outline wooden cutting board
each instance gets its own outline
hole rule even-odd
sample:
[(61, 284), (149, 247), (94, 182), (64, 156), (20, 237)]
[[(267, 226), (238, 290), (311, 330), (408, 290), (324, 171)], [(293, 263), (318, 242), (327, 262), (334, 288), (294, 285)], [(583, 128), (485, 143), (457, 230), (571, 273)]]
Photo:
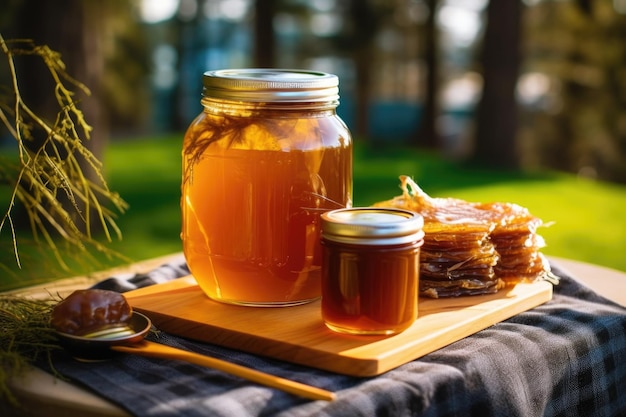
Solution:
[(400, 334), (389, 336), (355, 336), (338, 334), (326, 328), (322, 321), (319, 301), (295, 307), (261, 308), (227, 305), (213, 301), (205, 296), (193, 278), (189, 276), (165, 283), (133, 291), (125, 294), (133, 308), (149, 316), (160, 330), (176, 335), (338, 373), (356, 376), (375, 376), (427, 354), (513, 316), (549, 301), (552, 297), (552, 284), (545, 282), (518, 285), (491, 295), (438, 299), (419, 298), (419, 318), (412, 326)]

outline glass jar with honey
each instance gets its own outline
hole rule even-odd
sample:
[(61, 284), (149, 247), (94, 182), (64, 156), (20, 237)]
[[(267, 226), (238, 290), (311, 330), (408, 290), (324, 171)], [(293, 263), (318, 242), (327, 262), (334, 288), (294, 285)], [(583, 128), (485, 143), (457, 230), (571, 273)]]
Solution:
[(182, 178), (181, 197), (183, 249), (190, 271), (204, 292), (212, 299), (226, 303), (255, 306), (285, 306), (303, 304), (321, 296), (320, 276), (321, 262), (320, 215), (326, 211), (352, 206), (352, 140), (348, 129), (336, 113), (338, 102), (338, 79), (335, 75), (311, 71), (268, 69), (232, 69), (206, 72), (203, 76), (202, 112), (190, 125), (185, 135), (182, 153)]
[(322, 317), (327, 327), (340, 333), (359, 334), (393, 334), (405, 330), (416, 320), (418, 313), (419, 267), (420, 251), (424, 237), (422, 216), (410, 211), (395, 209), (362, 207), (333, 210), (322, 215), (322, 237), (323, 255), (322, 278)]

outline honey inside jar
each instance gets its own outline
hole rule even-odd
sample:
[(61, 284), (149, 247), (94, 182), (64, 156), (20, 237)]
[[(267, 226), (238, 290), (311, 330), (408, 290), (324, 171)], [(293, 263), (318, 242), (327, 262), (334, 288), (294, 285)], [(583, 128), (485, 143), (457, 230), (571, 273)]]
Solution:
[(351, 205), (352, 183), (352, 142), (347, 128), (335, 114), (334, 105), (311, 109), (310, 103), (277, 109), (266, 103), (241, 105), (222, 101), (204, 102), (205, 110), (192, 124), (186, 134), (183, 146), (182, 217), (182, 236), (184, 253), (192, 274), (205, 293), (215, 300), (242, 305), (279, 306), (300, 304), (320, 297), (321, 248), (320, 243), (320, 214), (326, 211)]
[(418, 313), (419, 257), (424, 235), (422, 230), (423, 220), (419, 215), (405, 211), (367, 208), (356, 208), (328, 212), (323, 215), (323, 228), (322, 307), (322, 316), (326, 326), (337, 332), (355, 334), (394, 334), (406, 329), (416, 320)]

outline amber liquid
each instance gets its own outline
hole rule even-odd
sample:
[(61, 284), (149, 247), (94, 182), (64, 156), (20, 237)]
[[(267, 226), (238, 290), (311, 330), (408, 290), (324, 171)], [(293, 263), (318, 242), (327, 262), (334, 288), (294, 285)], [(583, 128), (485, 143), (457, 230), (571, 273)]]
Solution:
[[(321, 294), (320, 278), (321, 260), (320, 231), (320, 214), (325, 211), (351, 205), (352, 169), (351, 147), (336, 132), (313, 149), (268, 150), (242, 149), (215, 144), (205, 150), (184, 178), (182, 187), (183, 247), (187, 262), (193, 275), (205, 293), (215, 300), (230, 303), (248, 305), (293, 305), (317, 299)], [(184, 159), (184, 170), (192, 162)]]
[(390, 247), (339, 244), (325, 241), (323, 246), (324, 254), (322, 273), (322, 314), (325, 324), (331, 329), (339, 332), (357, 334), (393, 334), (406, 329), (416, 320), (418, 312), (419, 244)]

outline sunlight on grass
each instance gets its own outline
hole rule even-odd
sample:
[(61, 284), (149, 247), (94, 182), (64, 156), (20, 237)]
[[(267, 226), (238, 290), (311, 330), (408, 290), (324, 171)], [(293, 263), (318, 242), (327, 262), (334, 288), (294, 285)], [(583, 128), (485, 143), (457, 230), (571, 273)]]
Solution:
[(626, 271), (626, 259), (620, 251), (626, 242), (626, 218), (623, 214), (623, 209), (626, 205), (626, 186), (602, 183), (576, 177), (572, 175), (552, 173), (518, 173), (496, 172), (461, 166), (441, 159), (427, 152), (413, 150), (377, 152), (361, 152), (355, 167), (355, 205), (366, 205), (400, 195), (398, 175), (403, 174), (413, 177), (426, 192), (435, 197), (451, 197), (480, 202), (500, 201), (517, 203), (528, 208), (532, 213), (552, 225), (539, 229), (548, 244), (543, 253), (602, 265)]
[[(544, 172), (530, 173), (491, 171), (443, 160), (434, 153), (416, 149), (396, 148), (372, 148), (358, 142), (355, 151), (354, 182), (354, 206), (363, 206), (391, 198), (401, 193), (398, 176), (406, 175), (412, 176), (426, 192), (435, 197), (453, 197), (473, 201), (500, 201), (513, 202), (529, 208), (532, 213), (553, 225), (540, 229), (548, 244), (543, 253), (594, 263), (626, 271), (626, 258), (620, 253), (626, 241), (626, 216), (621, 212), (626, 205), (626, 186), (594, 182), (570, 175)], [(111, 243), (110, 247), (133, 261), (137, 261), (181, 251), (180, 230), (180, 191), (182, 134), (154, 139), (135, 139), (110, 143), (103, 161), (110, 188), (119, 193), (130, 205), (127, 212), (119, 216), (118, 223), (123, 233), (123, 240)], [(107, 259), (96, 253), (97, 262), (74, 262), (72, 272), (60, 271), (44, 259), (46, 255), (30, 249), (23, 252), (28, 260), (28, 268), (19, 272), (18, 278), (0, 280), (0, 290), (11, 287), (27, 285), (62, 277), (88, 273), (123, 264), (119, 259)]]
[(626, 271), (626, 260), (620, 250), (626, 242), (626, 221), (623, 214), (623, 209), (626, 205), (626, 188), (591, 181), (570, 176), (559, 176), (554, 179), (541, 182), (529, 182), (522, 185), (514, 184), (501, 184), (456, 190), (452, 188), (448, 193), (462, 198), (478, 201), (495, 200), (515, 202), (528, 208), (534, 214), (547, 222), (553, 222), (552, 226), (540, 229), (548, 245), (543, 253), (604, 265)]
[(109, 147), (105, 161), (111, 188), (119, 192), (130, 205), (129, 210), (118, 220), (124, 235), (123, 240), (112, 244), (113, 249), (128, 254), (133, 260), (141, 260), (183, 250), (180, 238), (180, 192), (182, 134), (149, 140), (141, 139), (119, 142)]

